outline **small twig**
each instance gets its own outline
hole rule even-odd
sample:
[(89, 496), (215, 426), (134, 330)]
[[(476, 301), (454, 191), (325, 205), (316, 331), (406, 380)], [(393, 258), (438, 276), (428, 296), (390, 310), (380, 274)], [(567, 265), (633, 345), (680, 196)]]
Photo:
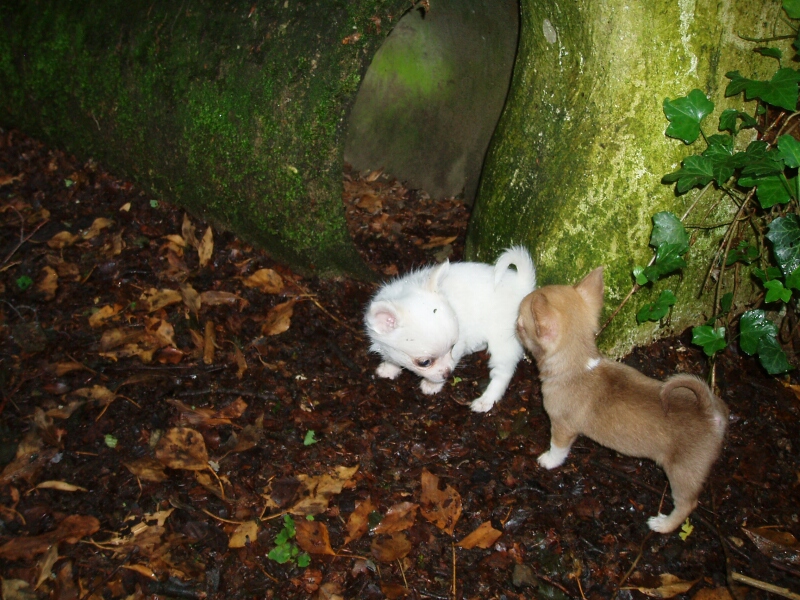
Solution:
[(230, 389), (226, 388), (208, 388), (206, 389), (181, 392), (175, 395), (175, 397), (189, 397), (202, 396), (214, 394), (239, 395), (245, 397), (255, 398), (267, 401), (274, 401), (278, 398), (271, 394), (265, 394), (243, 390)]
[(642, 557), (644, 552), (645, 545), (654, 532), (650, 529), (640, 544), (639, 551), (636, 557), (626, 573), (622, 577), (616, 587), (614, 598), (618, 597), (619, 591), (635, 569)]
[(456, 568), (456, 558), (455, 543), (451, 541), (452, 563), (452, 586), (451, 591), (453, 600), (457, 600), (457, 591)]
[(404, 587), (408, 590), (409, 588), (405, 573), (402, 563), (400, 559), (397, 559), (398, 566), (399, 566), (404, 583)]
[(788, 589), (755, 579), (737, 572), (732, 572), (731, 577), (733, 581), (740, 582), (755, 588), (795, 600), (800, 600), (800, 595), (793, 592)]

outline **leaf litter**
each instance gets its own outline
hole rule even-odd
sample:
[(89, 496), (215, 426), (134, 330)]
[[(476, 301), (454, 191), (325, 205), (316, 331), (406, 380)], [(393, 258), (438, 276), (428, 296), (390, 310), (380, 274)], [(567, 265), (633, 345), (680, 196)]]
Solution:
[[(0, 211), (2, 243), (0, 274), (0, 566), (4, 598), (386, 598), (494, 598), (725, 597), (728, 569), (797, 592), (800, 489), (797, 375), (778, 380), (765, 376), (757, 365), (728, 348), (718, 359), (717, 380), (733, 414), (725, 450), (686, 529), (691, 535), (653, 536), (644, 519), (659, 510), (665, 485), (664, 473), (650, 462), (620, 456), (581, 438), (563, 468), (544, 472), (535, 461), (550, 441), (534, 365), (522, 362), (505, 398), (487, 415), (472, 414), (464, 405), (486, 381), (488, 369), (485, 353), (459, 367), (458, 380), (434, 397), (422, 395), (410, 374), (391, 381), (373, 378), (376, 362), (361, 331), (363, 309), (375, 286), (346, 279), (330, 281), (302, 278), (226, 232), (220, 232), (103, 171), (92, 160), (82, 164), (15, 131), (0, 131), (0, 176)], [(381, 280), (432, 261), (461, 258), (469, 208), (456, 198), (433, 200), (378, 171), (362, 174), (345, 169), (342, 195), (349, 228), (361, 254)], [(685, 334), (634, 351), (625, 361), (651, 376), (663, 377), (677, 370), (706, 374), (706, 360)], [(289, 559), (281, 564), (270, 557), (290, 520), (293, 534), (284, 540)], [(749, 597), (767, 597), (754, 587)]]

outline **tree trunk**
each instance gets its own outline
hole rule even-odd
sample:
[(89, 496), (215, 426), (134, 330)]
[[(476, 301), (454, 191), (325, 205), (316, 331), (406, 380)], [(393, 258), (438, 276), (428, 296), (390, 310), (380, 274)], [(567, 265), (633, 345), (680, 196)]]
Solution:
[[(632, 268), (647, 265), (654, 252), (648, 245), (654, 213), (669, 209), (680, 218), (696, 198), (695, 192), (676, 197), (672, 186), (661, 184), (662, 176), (677, 169), (687, 150), (681, 142), (664, 136), (667, 123), (662, 110), (663, 99), (680, 97), (699, 87), (717, 106), (704, 129), (711, 135), (723, 108), (743, 108), (740, 97), (724, 99), (728, 71), (739, 69), (746, 77), (769, 79), (775, 68), (775, 60), (753, 53), (754, 44), (737, 36), (770, 37), (781, 8), (779, 3), (748, 0), (656, 0), (645, 2), (578, 0), (522, 0), (519, 47), (509, 96), (487, 156), (466, 246), (470, 259), (490, 261), (507, 245), (523, 242), (533, 251), (541, 283), (575, 283), (597, 265), (606, 266), (606, 316), (616, 307), (633, 285)], [(614, 355), (625, 353), (634, 345), (706, 320), (713, 309), (707, 298), (697, 298), (710, 261), (708, 250), (719, 241), (721, 230), (700, 231), (681, 276), (673, 276), (649, 289), (643, 288), (604, 332), (600, 344)], [(654, 298), (668, 286), (679, 297), (671, 318), (671, 327), (636, 325), (635, 309)], [(735, 209), (730, 203), (711, 208), (711, 194), (705, 195), (687, 221), (697, 225), (710, 209), (706, 223), (729, 222)]]
[(347, 112), (371, 57), (403, 10), (410, 8), (407, 0), (283, 0), (255, 3), (203, 0), (188, 3), (162, 0), (144, 3), (119, 0), (98, 3), (64, 0), (1, 1), (0, 6), (0, 123), (18, 127), (85, 158), (92, 156), (107, 167), (135, 179), (151, 193), (182, 206), (268, 249), (275, 257), (305, 271), (369, 275), (347, 233), (341, 196), (342, 152)]

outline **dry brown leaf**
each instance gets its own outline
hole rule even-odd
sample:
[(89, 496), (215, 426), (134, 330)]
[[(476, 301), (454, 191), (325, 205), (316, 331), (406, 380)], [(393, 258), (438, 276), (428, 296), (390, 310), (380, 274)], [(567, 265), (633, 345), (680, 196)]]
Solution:
[(20, 536), (13, 538), (0, 548), (0, 557), (9, 560), (31, 560), (36, 556), (47, 551), (51, 545), (57, 544), (62, 541), (74, 544), (84, 537), (91, 535), (100, 529), (100, 523), (94, 516), (70, 515), (63, 520), (55, 530), (38, 536)]
[(37, 489), (55, 489), (61, 491), (71, 492), (80, 491), (84, 492), (88, 491), (87, 489), (76, 485), (61, 481), (50, 480), (39, 483), (34, 487)]
[(216, 334), (213, 322), (209, 320), (205, 322), (204, 339), (203, 362), (208, 365), (212, 364), (214, 360), (215, 350), (216, 346), (215, 339)]
[[(58, 558), (58, 544), (52, 544), (43, 557), (39, 561), (37, 565), (39, 573), (34, 589), (38, 589), (45, 580), (49, 579), (52, 573), (52, 568)], [(3, 596), (4, 599), (8, 597)]]
[(88, 240), (98, 236), (104, 228), (105, 229), (109, 227), (114, 223), (111, 220), (103, 217), (100, 217), (95, 219), (89, 229), (83, 232), (82, 236), (84, 240)]
[(439, 478), (423, 468), (421, 479), (420, 511), (423, 517), (450, 535), (453, 535), (454, 529), (462, 513), (462, 501), (459, 493), (448, 484), (443, 491), (438, 489)]
[(169, 234), (161, 237), (164, 239), (166, 239), (177, 248), (184, 248), (186, 245), (186, 241), (181, 235), (175, 234)]
[(181, 234), (186, 243), (187, 244), (195, 248), (197, 248), (199, 244), (195, 233), (196, 229), (189, 218), (188, 214), (184, 213), (184, 215), (181, 230)]
[(280, 334), (288, 330), (291, 324), (291, 318), (293, 315), (293, 309), (297, 300), (293, 299), (277, 305), (270, 310), (262, 327), (262, 334), (266, 336), (271, 336)]
[(256, 288), (263, 293), (272, 294), (277, 294), (283, 291), (284, 287), (284, 282), (280, 275), (272, 269), (264, 268), (257, 271), (243, 280), (244, 286)]
[(1, 592), (0, 596), (5, 600), (37, 600), (38, 596), (30, 589), (30, 585), (26, 580), (17, 579), (3, 578), (2, 581), (0, 591)]
[(59, 278), (74, 281), (79, 281), (81, 277), (79, 268), (77, 264), (65, 261), (60, 257), (53, 254), (48, 254), (46, 257), (47, 264), (54, 268), (58, 274)]
[(343, 38), (342, 43), (343, 44), (345, 45), (354, 44), (361, 38), (361, 32), (357, 32)]
[(344, 598), (340, 584), (336, 582), (328, 582), (322, 584), (319, 589), (315, 600), (344, 600)]
[(88, 370), (86, 366), (79, 362), (73, 361), (69, 362), (57, 363), (49, 365), (47, 371), (59, 377), (69, 372), (77, 370)]
[(80, 235), (75, 235), (67, 231), (63, 231), (56, 234), (47, 242), (48, 247), (55, 249), (62, 249), (73, 244), (80, 239)]
[(232, 425), (231, 419), (238, 418), (243, 414), (247, 407), (247, 403), (240, 397), (232, 403), (221, 409), (217, 410), (210, 408), (193, 408), (176, 399), (167, 399), (167, 402), (178, 408), (180, 412), (179, 418), (181, 423), (194, 426), (199, 425), (211, 426), (226, 425)]
[(37, 280), (36, 286), (36, 290), (43, 294), (45, 302), (54, 299), (58, 286), (58, 274), (51, 266), (44, 266)]
[(234, 359), (237, 365), (237, 372), (236, 374), (237, 378), (241, 380), (248, 367), (246, 359), (244, 355), (238, 346), (234, 346)]
[(142, 575), (152, 580), (157, 581), (158, 577), (154, 571), (149, 567), (145, 565), (141, 564), (133, 564), (129, 565), (122, 565), (122, 568), (133, 571)]
[(17, 447), (15, 458), (5, 466), (0, 477), (0, 487), (14, 480), (21, 478), (29, 482), (35, 479), (39, 472), (55, 455), (58, 449), (53, 447), (46, 447), (40, 433), (37, 429), (32, 429), (23, 438)]
[(320, 514), (327, 510), (329, 500), (333, 495), (337, 495), (350, 480), (358, 469), (358, 465), (351, 467), (336, 466), (334, 475), (325, 474), (318, 477), (313, 477), (303, 474), (296, 476), (301, 484), (302, 499), (289, 509), (290, 513), (303, 516)]
[(491, 522), (488, 521), (483, 523), (475, 530), (456, 544), (465, 549), (471, 549), (476, 547), (484, 549), (491, 547), (501, 536), (502, 532), (497, 530), (492, 527)]
[(366, 499), (356, 504), (355, 510), (351, 513), (346, 525), (347, 534), (344, 541), (345, 545), (354, 540), (360, 539), (369, 529), (369, 516), (376, 508), (369, 496)]
[(198, 432), (189, 428), (179, 427), (168, 430), (159, 441), (155, 449), (155, 457), (168, 468), (190, 470), (203, 470), (209, 468), (208, 463), (209, 458), (202, 435)]
[(361, 209), (372, 214), (375, 214), (379, 212), (383, 209), (383, 204), (381, 198), (371, 193), (365, 193), (361, 197), (355, 205)]
[(182, 302), (183, 298), (181, 294), (178, 290), (150, 288), (142, 293), (137, 303), (137, 308), (149, 313), (156, 311), (166, 306)]
[(183, 301), (186, 307), (196, 315), (197, 315), (202, 305), (201, 295), (189, 284), (185, 283), (180, 286), (180, 290)]
[(90, 327), (97, 328), (105, 325), (108, 320), (116, 316), (122, 309), (124, 305), (118, 304), (112, 305), (107, 305), (102, 307), (91, 315), (88, 320)]
[(8, 185), (18, 181), (22, 181), (24, 178), (24, 174), (20, 173), (19, 175), (14, 176), (7, 174), (0, 174), (0, 187)]
[(230, 292), (218, 291), (207, 291), (200, 294), (201, 304), (210, 306), (219, 305), (234, 305), (240, 302), (243, 306), (248, 304), (247, 302), (239, 296)]
[(774, 560), (789, 564), (800, 565), (800, 545), (794, 536), (789, 532), (782, 531), (767, 527), (762, 527), (758, 528), (742, 528), (746, 534), (757, 547), (760, 552), (765, 555)]
[(381, 582), (381, 590), (388, 600), (400, 600), (410, 595), (410, 590), (404, 586), (398, 583)]
[(164, 470), (164, 465), (159, 461), (151, 457), (143, 457), (130, 462), (123, 462), (124, 466), (133, 474), (137, 477), (146, 481), (161, 482), (166, 480), (167, 476)]
[(371, 552), (374, 557), (381, 562), (390, 563), (406, 556), (411, 551), (411, 544), (404, 533), (399, 532), (393, 534), (390, 538), (380, 537), (376, 537), (371, 544)]
[(229, 539), (228, 547), (233, 548), (240, 548), (244, 547), (249, 543), (255, 542), (258, 534), (258, 524), (254, 521), (248, 521), (239, 525), (238, 525)]
[(45, 414), (49, 417), (64, 419), (68, 419), (74, 412), (76, 410), (85, 404), (85, 401), (73, 400), (66, 405), (48, 410)]
[(95, 385), (90, 388), (81, 388), (70, 393), (72, 394), (92, 400), (97, 401), (102, 406), (106, 406), (119, 396), (104, 386)]
[(200, 266), (203, 267), (207, 265), (213, 253), (213, 233), (211, 227), (208, 227), (197, 249), (198, 250), (199, 262)]
[(411, 502), (402, 502), (390, 507), (386, 514), (379, 524), (375, 527), (374, 532), (377, 534), (389, 534), (409, 529), (414, 523), (419, 505)]
[(224, 450), (226, 456), (231, 453), (246, 451), (258, 445), (263, 435), (263, 414), (260, 414), (252, 425), (246, 425), (239, 435), (233, 432), (221, 450)]
[[(648, 581), (639, 586), (634, 585), (620, 588), (630, 590), (634, 589), (648, 596), (658, 598), (672, 598), (677, 595), (687, 593), (701, 578), (690, 581), (684, 581), (673, 575), (665, 573), (659, 575), (658, 579), (648, 578)], [(636, 580), (638, 573), (630, 579)]]
[(718, 588), (701, 588), (692, 598), (692, 600), (733, 600), (727, 587), (720, 587)]
[(425, 243), (420, 245), (420, 249), (431, 249), (446, 246), (453, 243), (457, 238), (457, 236), (444, 237), (440, 236), (433, 236)]
[(114, 328), (104, 332), (99, 343), (99, 349), (101, 353), (110, 351), (118, 347), (137, 342), (145, 336), (145, 332), (140, 329), (132, 329)]
[(299, 547), (310, 554), (320, 554), (333, 555), (335, 554), (330, 545), (328, 530), (324, 523), (317, 521), (310, 521), (303, 519), (295, 522), (296, 536), (296, 541)]
[(104, 244), (101, 250), (103, 256), (110, 258), (114, 256), (118, 256), (126, 246), (123, 237), (124, 229), (112, 235), (110, 240), (108, 243)]

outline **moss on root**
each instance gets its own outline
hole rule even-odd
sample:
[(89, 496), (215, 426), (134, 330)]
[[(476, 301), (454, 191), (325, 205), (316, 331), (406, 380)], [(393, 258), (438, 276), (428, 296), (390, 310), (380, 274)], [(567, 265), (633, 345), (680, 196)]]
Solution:
[(0, 123), (15, 126), (84, 157), (92, 156), (114, 170), (132, 177), (151, 193), (177, 203), (269, 250), (275, 257), (301, 269), (327, 275), (343, 273), (369, 276), (348, 237), (341, 200), (341, 172), (344, 122), (363, 73), (392, 24), (408, 6), (401, 0), (281, 1), (258, 5), (208, 1), (183, 4), (159, 0), (153, 3), (34, 0), (0, 4)]
[[(720, 111), (731, 106), (742, 108), (741, 99), (724, 99), (725, 72), (738, 69), (758, 77), (774, 69), (774, 62), (756, 54), (736, 36), (740, 31), (757, 38), (777, 17), (780, 3), (754, 3), (744, 0), (677, 2), (666, 0), (645, 3), (539, 0), (522, 0), (520, 45), (509, 98), (488, 154), (467, 241), (467, 255), (472, 259), (491, 261), (507, 245), (524, 242), (531, 250), (537, 263), (540, 283), (575, 283), (596, 265), (606, 266), (606, 316), (617, 306), (633, 285), (632, 267), (647, 264), (653, 253), (648, 244), (654, 213), (668, 209), (681, 216), (694, 199), (694, 193), (676, 197), (671, 187), (660, 183), (663, 175), (675, 170), (689, 150), (677, 140), (666, 138), (662, 102), (700, 88), (716, 103), (716, 112), (708, 120), (707, 131), (712, 134)], [(708, 265), (709, 249), (717, 243), (722, 230), (699, 234), (682, 274), (640, 291), (601, 336), (601, 347), (615, 355), (625, 354), (634, 345), (706, 320), (711, 309), (709, 300), (696, 298)], [(634, 311), (668, 287), (678, 296), (670, 327), (637, 326)], [(688, 221), (697, 224), (712, 202), (708, 194)], [(730, 220), (731, 212), (723, 203), (706, 222)]]

